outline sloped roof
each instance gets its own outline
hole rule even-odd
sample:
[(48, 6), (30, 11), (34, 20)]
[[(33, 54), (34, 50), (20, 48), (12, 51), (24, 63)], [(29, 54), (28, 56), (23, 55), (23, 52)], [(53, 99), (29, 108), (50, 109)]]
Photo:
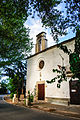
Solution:
[(75, 40), (76, 37), (74, 37), (72, 38), (67, 40), (55, 45), (49, 47), (39, 52), (32, 55), (26, 58), (28, 59), (37, 55), (44, 52), (53, 48), (57, 46), (57, 45), (64, 44), (65, 44), (74, 40)]

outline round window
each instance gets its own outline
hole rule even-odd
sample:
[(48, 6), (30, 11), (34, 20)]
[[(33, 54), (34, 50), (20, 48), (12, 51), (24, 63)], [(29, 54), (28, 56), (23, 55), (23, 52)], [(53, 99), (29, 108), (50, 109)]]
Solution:
[(39, 63), (39, 67), (41, 70), (44, 66), (44, 61), (42, 59)]

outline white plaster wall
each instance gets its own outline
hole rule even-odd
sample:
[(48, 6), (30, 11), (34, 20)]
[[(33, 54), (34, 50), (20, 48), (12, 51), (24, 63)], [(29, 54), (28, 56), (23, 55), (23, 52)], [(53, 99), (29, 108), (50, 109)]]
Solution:
[[(59, 48), (55, 47), (54, 47), (50, 49), (49, 49), (46, 51), (32, 57), (28, 59), (27, 64), (27, 82), (26, 89), (31, 91), (32, 92), (33, 92), (37, 81), (40, 81), (40, 78), (41, 78), (41, 81), (44, 81), (45, 81), (46, 86), (45, 89), (45, 97), (61, 98), (70, 98), (69, 91), (69, 79), (67, 82), (65, 81), (61, 83), (61, 87), (59, 88), (57, 88), (57, 81), (51, 84), (47, 84), (46, 82), (46, 80), (50, 80), (56, 76), (57, 74), (52, 72), (53, 67), (54, 69), (58, 69), (58, 66), (56, 65), (61, 65), (62, 67), (62, 60), (59, 54), (61, 54), (61, 55), (64, 59), (64, 65), (67, 66), (69, 65), (69, 56), (61, 50)], [(74, 49), (74, 43), (76, 42), (72, 41), (69, 41), (71, 42), (67, 42), (66, 45), (70, 49), (73, 51)], [(45, 64), (42, 70), (39, 69), (39, 62), (40, 60), (44, 60)], [(41, 77), (40, 76), (40, 72), (41, 73)]]

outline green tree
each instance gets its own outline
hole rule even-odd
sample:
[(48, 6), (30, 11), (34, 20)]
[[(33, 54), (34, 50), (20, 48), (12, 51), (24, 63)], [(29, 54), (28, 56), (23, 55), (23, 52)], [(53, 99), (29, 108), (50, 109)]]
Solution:
[[(79, 29), (80, 27), (80, 1), (78, 0), (63, 0), (65, 1), (61, 0), (49, 0), (48, 2), (45, 0), (40, 0), (34, 1), (36, 0), (30, 0), (30, 4), (33, 12), (33, 17), (35, 13), (35, 11), (37, 11), (37, 15), (41, 18), (43, 25), (43, 26), (48, 27), (52, 30), (51, 31), (54, 41), (55, 39), (58, 43), (58, 37), (64, 35), (62, 34), (66, 35), (67, 33), (67, 29), (69, 28), (73, 30), (73, 32), (76, 32), (78, 27)], [(65, 5), (65, 9), (64, 11), (62, 10), (58, 10), (57, 8), (61, 3), (64, 7)]]
[(66, 7), (66, 14), (67, 12), (65, 20), (67, 24), (66, 25), (66, 26), (71, 28), (72, 29), (74, 30), (72, 31), (77, 31), (78, 29), (76, 28), (79, 28), (80, 30), (80, 1), (78, 0), (64, 0), (65, 4), (66, 4), (65, 9)]
[(6, 94), (7, 92), (7, 83), (4, 82), (6, 81), (2, 81), (1, 84), (0, 90), (0, 94)]
[(17, 89), (16, 83), (14, 86), (13, 81), (13, 79), (9, 78), (7, 79), (9, 82), (7, 86), (8, 90), (10, 90), (10, 94), (11, 92), (10, 97), (13, 98), (14, 94), (18, 94), (17, 93), (16, 87)]
[[(13, 33), (11, 30), (13, 29), (13, 27), (15, 28), (18, 23), (23, 24), (29, 15), (35, 16), (35, 12), (37, 12), (37, 15), (41, 18), (42, 22), (45, 27), (49, 27), (51, 30), (52, 34), (56, 40), (57, 42), (58, 38), (58, 35), (62, 35), (66, 33), (66, 29), (69, 28), (69, 27), (74, 29), (75, 31), (77, 27), (80, 27), (80, 2), (77, 0), (49, 0), (48, 2), (45, 0), (36, 0), (38, 1), (32, 0), (12, 0), (14, 1), (10, 0), (1, 0), (1, 18), (4, 18), (2, 19), (1, 20), (1, 24), (3, 23), (7, 24), (3, 26), (8, 26), (8, 29), (9, 27), (11, 28), (10, 26), (12, 26), (12, 29), (10, 30), (10, 28), (8, 33), (10, 33), (9, 36), (10, 34), (11, 36), (11, 32)], [(63, 13), (62, 9), (61, 11), (57, 9), (58, 5), (63, 4), (61, 3), (66, 3), (64, 4), (65, 8), (66, 14), (61, 14)], [(15, 36), (13, 35), (12, 36)]]
[(16, 93), (18, 98), (19, 98), (19, 97), (21, 93), (24, 94), (22, 93), (26, 94), (24, 93), (25, 91), (24, 84), (26, 80), (26, 74), (27, 70), (26, 63), (25, 62), (17, 61), (15, 65), (11, 68), (8, 67), (4, 70), (6, 71), (5, 75), (8, 76), (9, 76), (9, 81), (8, 88), (11, 92), (12, 94)]
[(59, 66), (59, 70), (57, 69), (53, 69), (53, 72), (57, 72), (57, 76), (50, 80), (51, 81), (47, 80), (46, 82), (52, 84), (50, 83), (54, 83), (57, 79), (58, 80), (57, 87), (60, 88), (61, 84), (61, 82), (66, 81), (67, 81), (66, 72), (66, 70), (64, 66)]
[(0, 66), (1, 70), (3, 67), (3, 71), (0, 72), (2, 72), (1, 75), (5, 75), (9, 77), (10, 79), (10, 85), (11, 83), (10, 89), (12, 93), (18, 92), (17, 93), (18, 96), (21, 92), (21, 88), (22, 89), (25, 78), (26, 70), (26, 66), (24, 61), (25, 61), (28, 54), (29, 54), (32, 47), (32, 42), (29, 36), (29, 28), (26, 29), (24, 26), (25, 21), (26, 21), (29, 14), (28, 12), (29, 6), (29, 1), (23, 0), (25, 1), (17, 0), (1, 0), (0, 3)]
[(28, 53), (31, 49), (32, 44), (31, 40), (29, 36), (29, 29), (24, 27), (24, 23), (27, 18), (28, 14), (27, 12), (28, 8), (28, 1), (24, 0), (25, 1), (17, 0), (19, 1), (15, 0), (1, 0), (0, 3), (0, 58), (1, 62), (0, 63), (0, 68), (2, 65), (2, 67), (6, 65), (9, 65), (16, 61), (18, 59), (22, 59), (24, 55), (24, 52), (26, 57)]
[(35, 0), (37, 1), (33, 0), (30, 0), (30, 4), (32, 9), (33, 9), (33, 15), (32, 13), (33, 17), (35, 15), (35, 11), (37, 11), (37, 15), (40, 17), (43, 24), (43, 26), (47, 27), (45, 28), (49, 27), (51, 29), (52, 35), (55, 41), (56, 40), (58, 43), (58, 36), (66, 33), (64, 31), (64, 26), (63, 28), (61, 27), (65, 24), (62, 25), (62, 24), (64, 20), (61, 14), (61, 10), (60, 12), (56, 7), (60, 4), (62, 0), (48, 0), (50, 1), (44, 0)]

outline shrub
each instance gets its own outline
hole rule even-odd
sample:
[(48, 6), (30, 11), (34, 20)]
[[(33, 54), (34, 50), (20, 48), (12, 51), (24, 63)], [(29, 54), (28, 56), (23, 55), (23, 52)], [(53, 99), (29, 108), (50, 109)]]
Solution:
[(14, 93), (11, 93), (10, 96), (11, 100), (14, 96)]

